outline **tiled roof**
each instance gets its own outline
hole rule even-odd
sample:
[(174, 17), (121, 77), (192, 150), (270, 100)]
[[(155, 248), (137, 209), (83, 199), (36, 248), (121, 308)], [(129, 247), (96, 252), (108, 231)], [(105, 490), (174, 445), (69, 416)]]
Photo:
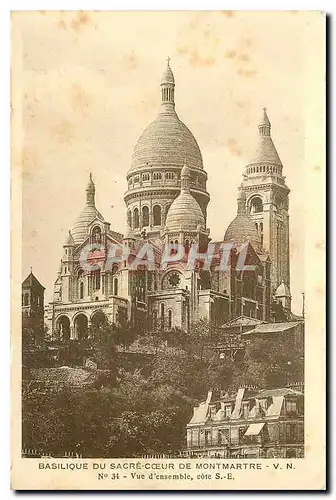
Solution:
[(245, 316), (240, 316), (236, 318), (235, 318), (224, 324), (221, 328), (231, 328), (237, 326), (248, 326), (261, 325), (263, 322), (260, 320), (253, 318)]
[(27, 288), (36, 287), (34, 286), (44, 289), (46, 288), (42, 286), (42, 285), (37, 279), (32, 272), (31, 272), (23, 282), (22, 284), (22, 288)]
[(303, 395), (301, 392), (287, 387), (283, 388), (267, 389), (265, 389), (259, 392), (255, 397), (258, 399), (260, 399), (268, 397), (275, 397), (289, 395)]
[(302, 322), (298, 321), (296, 322), (274, 323), (263, 323), (258, 325), (255, 329), (247, 331), (248, 332), (243, 333), (243, 335), (247, 335), (259, 333), (279, 333), (287, 331), (294, 328), (300, 324), (302, 324)]

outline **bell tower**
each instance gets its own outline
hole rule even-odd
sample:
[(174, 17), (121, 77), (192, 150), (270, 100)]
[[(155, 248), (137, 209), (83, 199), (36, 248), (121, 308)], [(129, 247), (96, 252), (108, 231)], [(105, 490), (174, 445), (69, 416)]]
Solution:
[(271, 281), (273, 293), (282, 282), (290, 288), (289, 225), (289, 189), (286, 184), (283, 174), (283, 166), (273, 142), (271, 135), (271, 125), (265, 107), (258, 127), (259, 133), (257, 150), (251, 162), (246, 166), (241, 187), (246, 196), (247, 213), (258, 231), (263, 248), (269, 253), (271, 261)]

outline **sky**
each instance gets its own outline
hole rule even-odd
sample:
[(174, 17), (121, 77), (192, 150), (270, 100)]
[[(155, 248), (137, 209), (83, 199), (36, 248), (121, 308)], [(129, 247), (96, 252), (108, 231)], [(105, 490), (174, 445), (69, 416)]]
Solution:
[(193, 133), (200, 147), (208, 177), (207, 188), (211, 198), (208, 208), (208, 222), (213, 240), (220, 240), (237, 211), (236, 196), (244, 167), (252, 157), (258, 138), (258, 123), (265, 105), (272, 125), (272, 137), (284, 167), (283, 172), (290, 190), (290, 238), (292, 306), (294, 313), (301, 313), (304, 284), (303, 260), (305, 233), (304, 221), (305, 137), (305, 67), (309, 53), (306, 47), (306, 29), (313, 14), (295, 12), (172, 12), (57, 12), (38, 11), (14, 13), (11, 19), (16, 35), (13, 51), (15, 57), (20, 60), (20, 70), (12, 74), (19, 91), (22, 114), (22, 175), (23, 241), (22, 280), (32, 271), (46, 288), (46, 301), (51, 300), (54, 283), (68, 232), (85, 204), (85, 189), (91, 171), (96, 185), (96, 206), (115, 231), (124, 232), (126, 225), (126, 211), (123, 196), (127, 188), (126, 174), (131, 164), (132, 151), (142, 132), (156, 116), (160, 102), (160, 78), (169, 55), (175, 78), (175, 100), (177, 114)]

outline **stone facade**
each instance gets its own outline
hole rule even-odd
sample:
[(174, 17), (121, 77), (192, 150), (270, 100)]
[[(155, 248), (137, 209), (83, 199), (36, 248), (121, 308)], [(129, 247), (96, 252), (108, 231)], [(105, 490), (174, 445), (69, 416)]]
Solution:
[[(207, 207), (210, 197), (206, 190), (207, 176), (198, 144), (190, 131), (177, 117), (174, 100), (175, 78), (168, 63), (161, 82), (161, 106), (157, 117), (141, 136), (134, 150), (131, 167), (127, 175), (128, 188), (125, 194), (127, 217), (127, 229), (124, 235), (114, 231), (95, 206), (95, 187), (91, 174), (86, 191), (86, 203), (64, 243), (63, 254), (54, 288), (54, 297), (46, 312), (46, 319), (53, 334), (64, 339), (78, 339), (88, 337), (92, 323), (107, 320), (112, 323), (132, 322), (141, 330), (154, 330), (158, 328), (180, 328), (186, 331), (194, 321), (203, 317), (219, 326), (234, 318), (243, 315), (270, 322), (272, 301), (280, 271), (274, 271), (278, 257), (269, 243), (264, 220), (264, 236), (254, 219), (265, 215), (251, 209), (252, 191), (257, 194), (257, 188), (253, 179), (259, 177), (248, 169), (239, 191), (237, 216), (227, 229), (224, 241), (233, 247), (225, 250), (221, 242), (212, 242), (207, 222)], [(268, 174), (262, 189), (270, 185), (270, 192), (275, 193), (275, 186), (280, 186), (285, 201), (288, 191), (277, 177), (281, 174)], [(148, 244), (154, 257), (153, 266), (141, 265), (134, 269), (134, 261), (140, 253), (145, 257)], [(213, 245), (212, 265), (207, 268), (203, 254)], [(284, 299), (282, 288), (277, 301), (290, 306), (290, 292), (286, 284), (289, 296)], [(288, 238), (283, 231), (279, 241), (288, 254)], [(176, 261), (171, 257), (178, 252), (178, 244), (184, 249), (184, 257)], [(119, 259), (110, 259), (111, 248), (119, 248)], [(169, 260), (166, 266), (162, 266), (162, 258), (169, 246)], [(242, 260), (253, 267), (254, 271), (248, 271), (238, 265)], [(219, 270), (224, 254), (227, 265)], [(189, 265), (189, 257), (195, 256), (193, 267)], [(289, 271), (283, 275), (283, 279), (289, 280)], [(86, 264), (90, 263), (89, 269), (83, 265), (83, 255)], [(266, 141), (266, 154), (270, 144)], [(282, 260), (281, 270), (286, 269)]]

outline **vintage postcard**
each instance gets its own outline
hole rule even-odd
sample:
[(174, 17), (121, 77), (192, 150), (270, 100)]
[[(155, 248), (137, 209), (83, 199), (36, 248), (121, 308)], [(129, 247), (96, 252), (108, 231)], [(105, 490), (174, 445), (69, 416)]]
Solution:
[(325, 331), (325, 14), (315, 11), (128, 12), (98, 11), (18, 11), (12, 13), (11, 108), (12, 166), (12, 383), (12, 437), (11, 488), (19, 490), (322, 490), (326, 488)]

